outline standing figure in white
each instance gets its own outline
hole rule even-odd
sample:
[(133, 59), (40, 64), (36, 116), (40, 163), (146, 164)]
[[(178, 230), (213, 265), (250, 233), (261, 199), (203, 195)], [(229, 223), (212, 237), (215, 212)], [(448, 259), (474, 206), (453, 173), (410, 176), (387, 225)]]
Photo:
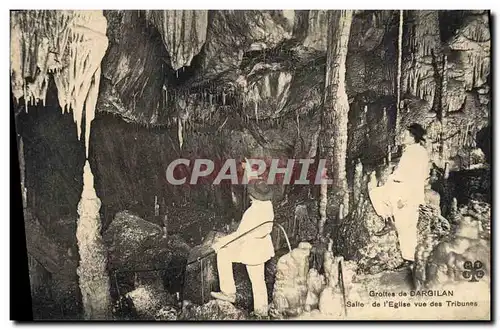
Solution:
[(419, 206), (424, 203), (425, 197), (425, 184), (429, 174), (429, 159), (428, 154), (425, 148), (422, 144), (425, 140), (426, 131), (421, 125), (414, 123), (405, 130), (402, 142), (404, 146), (403, 153), (399, 162), (395, 170), (388, 178), (387, 182), (382, 186), (369, 189), (369, 195), (373, 206), (377, 214), (385, 219), (385, 227), (374, 235), (380, 236), (386, 234), (395, 228), (398, 235), (402, 257), (405, 261), (397, 268), (404, 268), (412, 265), (414, 261), (415, 250), (417, 245), (417, 224), (419, 216)]
[(272, 188), (265, 181), (257, 179), (250, 182), (247, 189), (252, 205), (246, 210), (236, 231), (221, 238), (212, 245), (217, 254), (217, 265), (221, 292), (212, 292), (211, 294), (214, 298), (234, 303), (236, 299), (236, 288), (233, 273), (233, 263), (240, 263), (245, 264), (252, 286), (254, 306), (254, 314), (264, 317), (268, 315), (268, 297), (264, 274), (265, 262), (272, 258), (275, 252), (270, 234), (273, 228), (274, 214), (273, 206), (271, 201), (273, 194)]

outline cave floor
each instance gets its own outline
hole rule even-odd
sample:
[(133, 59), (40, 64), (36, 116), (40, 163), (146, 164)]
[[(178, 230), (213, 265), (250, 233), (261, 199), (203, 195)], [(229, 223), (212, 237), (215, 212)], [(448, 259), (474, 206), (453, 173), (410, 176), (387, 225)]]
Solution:
[[(466, 282), (443, 290), (425, 291), (426, 296), (415, 295), (412, 286), (412, 277), (410, 269), (398, 271), (388, 271), (373, 275), (358, 276), (353, 284), (346, 300), (348, 304), (346, 316), (342, 311), (336, 311), (330, 314), (323, 313), (318, 310), (304, 313), (290, 319), (294, 320), (442, 320), (461, 319), (488, 320), (490, 316), (490, 286), (486, 283), (470, 283)], [(476, 303), (478, 306), (469, 306)], [(460, 306), (467, 303), (467, 306)]]

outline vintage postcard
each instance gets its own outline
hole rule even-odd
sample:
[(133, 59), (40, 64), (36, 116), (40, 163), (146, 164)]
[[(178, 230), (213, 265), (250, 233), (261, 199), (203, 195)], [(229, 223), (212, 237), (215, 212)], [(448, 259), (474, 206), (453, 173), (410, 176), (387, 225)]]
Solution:
[(26, 252), (33, 320), (154, 320), (158, 321), (241, 320), (491, 320), (491, 26), (489, 10), (11, 10), (10, 15), (10, 95), (18, 157), (12, 160), (20, 174), (13, 195), (23, 201), (12, 221), (24, 221)]

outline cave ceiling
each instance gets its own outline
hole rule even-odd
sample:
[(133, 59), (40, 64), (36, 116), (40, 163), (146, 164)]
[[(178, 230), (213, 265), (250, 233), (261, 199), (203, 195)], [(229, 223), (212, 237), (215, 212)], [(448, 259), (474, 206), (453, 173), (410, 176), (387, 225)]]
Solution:
[[(224, 119), (233, 114), (252, 120), (261, 120), (310, 115), (321, 105), (326, 51), (326, 10), (239, 10), (155, 11), (104, 11), (100, 21), (83, 18), (81, 38), (94, 42), (104, 34), (107, 38), (107, 47), (100, 66), (100, 80), (96, 111), (115, 114), (127, 121), (149, 126), (167, 126), (181, 121), (204, 122)], [(449, 111), (461, 110), (465, 102), (466, 92), (478, 89), (481, 96), (488, 93), (490, 39), (488, 13), (480, 11), (407, 11), (405, 15), (405, 33), (404, 37), (402, 90), (403, 98), (414, 104), (420, 102), (429, 109), (433, 109), (436, 71), (432, 58), (447, 55)], [(398, 25), (399, 11), (356, 11), (353, 19), (347, 61), (347, 91), (349, 99), (394, 97), (396, 86)], [(21, 44), (34, 37), (29, 32), (36, 24), (45, 26), (39, 30), (33, 44), (17, 57), (26, 59), (27, 52), (32, 59), (26, 67), (13, 69), (13, 95), (17, 99), (24, 95), (28, 81), (32, 86), (28, 99), (32, 102), (43, 101), (48, 83), (47, 77), (52, 75), (57, 82), (57, 72), (65, 68), (66, 49), (61, 40), (65, 26), (82, 15), (67, 13), (63, 15), (48, 11), (12, 12), (13, 28)], [(100, 56), (89, 52), (94, 58), (94, 64)]]

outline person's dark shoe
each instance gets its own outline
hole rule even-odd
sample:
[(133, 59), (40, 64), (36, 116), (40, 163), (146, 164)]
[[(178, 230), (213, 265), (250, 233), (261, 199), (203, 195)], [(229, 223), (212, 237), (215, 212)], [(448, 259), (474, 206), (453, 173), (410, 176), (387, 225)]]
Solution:
[(386, 219), (385, 224), (385, 226), (379, 231), (373, 234), (376, 236), (382, 236), (387, 234), (390, 232), (395, 229), (393, 222), (389, 219)]
[(401, 264), (394, 269), (395, 270), (400, 270), (407, 269), (409, 268), (410, 270), (413, 264), (413, 262), (408, 260), (404, 260)]

